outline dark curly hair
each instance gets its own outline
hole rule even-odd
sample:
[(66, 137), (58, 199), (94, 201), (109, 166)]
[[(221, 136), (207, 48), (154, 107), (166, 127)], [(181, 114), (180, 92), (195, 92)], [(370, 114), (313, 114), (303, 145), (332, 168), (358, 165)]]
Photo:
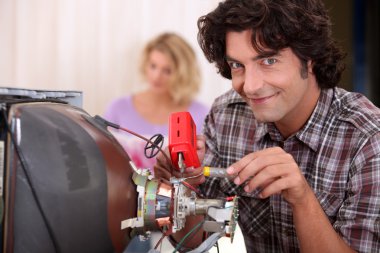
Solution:
[(218, 5), (216, 9), (210, 13), (198, 19), (198, 41), (208, 61), (216, 64), (218, 71), (223, 77), (231, 79), (231, 72), (225, 56), (226, 44), (225, 40), (227, 31), (243, 31), (248, 29), (252, 30), (252, 45), (257, 51), (262, 53), (270, 49), (276, 51), (289, 47), (297, 56), (301, 60), (302, 66), (306, 66), (306, 61), (311, 60), (313, 64), (313, 70), (320, 88), (326, 88), (335, 87), (340, 80), (341, 74), (344, 69), (343, 59), (345, 55), (337, 46), (331, 35), (331, 21), (321, 0), (226, 0)]

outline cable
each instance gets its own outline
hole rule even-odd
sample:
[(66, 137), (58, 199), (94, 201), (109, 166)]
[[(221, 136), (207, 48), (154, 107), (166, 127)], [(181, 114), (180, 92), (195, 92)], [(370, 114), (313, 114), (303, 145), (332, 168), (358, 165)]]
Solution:
[(199, 231), (200, 229), (201, 231), (202, 226), (199, 227), (195, 230), (194, 231), (184, 242), (187, 241), (191, 241), (194, 237)]
[[(120, 126), (120, 125), (110, 122), (98, 115), (97, 115), (93, 118), (105, 126), (109, 126), (113, 128), (122, 130), (131, 134), (147, 142), (147, 145), (145, 146), (145, 150), (152, 148), (152, 154), (153, 152), (153, 147), (157, 148), (159, 152), (161, 152), (170, 166), (172, 171), (173, 167), (173, 164), (172, 166), (171, 160), (168, 156), (162, 149), (163, 138), (165, 138), (161, 135), (160, 134), (161, 137), (154, 140), (152, 139), (156, 136), (158, 136), (158, 134), (155, 135), (148, 139), (141, 135), (133, 131), (126, 128)], [(159, 147), (159, 145), (155, 142), (158, 140), (161, 142)], [(152, 145), (148, 147), (148, 143)], [(158, 153), (157, 151), (154, 156)], [(147, 157), (150, 158), (152, 157)]]
[(166, 236), (165, 233), (162, 233), (162, 235), (158, 242), (156, 244), (154, 248), (155, 249), (157, 249), (160, 244), (161, 244), (163, 240)]
[(183, 179), (185, 180), (194, 178), (204, 175), (203, 170), (201, 173), (197, 175), (184, 178)]
[(162, 246), (162, 242), (165, 237), (171, 234), (171, 233), (170, 229), (168, 229), (165, 231), (162, 230), (164, 229), (160, 229), (162, 234), (162, 236), (156, 244), (154, 248), (154, 250), (155, 248), (156, 250), (161, 243), (161, 248)]
[[(206, 211), (206, 215), (204, 220), (203, 220), (191, 229), (181, 240), (176, 246), (174, 251), (172, 252), (175, 253), (180, 248), (185, 241), (185, 240), (190, 239), (201, 229), (201, 224), (202, 226), (205, 221), (205, 220), (209, 220), (210, 216), (208, 215), (209, 211), (210, 208), (223, 209), (224, 209), (223, 207), (215, 206), (208, 206)], [(217, 249), (219, 253), (219, 248), (217, 244)], [(182, 183), (184, 183), (189, 184), (183, 181)], [(189, 238), (187, 238), (191, 235), (193, 235)], [(230, 208), (229, 206), (228, 208)]]
[(38, 209), (46, 226), (50, 238), (51, 238), (55, 252), (58, 253), (60, 252), (56, 238), (44, 212), (35, 189), (28, 171), (25, 158), (19, 146), (18, 146), (13, 133), (12, 132), (8, 123), (8, 119), (4, 109), (3, 111), (2, 109), (3, 117), (5, 122), (5, 126), (10, 136), (12, 142), (15, 148), (17, 154), (19, 158), (21, 166), (25, 174), (26, 179), (28, 184), (29, 184), (32, 194), (33, 197), (36, 203)]
[(181, 248), (182, 245), (187, 238), (195, 231), (197, 230), (195, 229), (200, 229), (201, 225), (203, 225), (204, 221), (202, 221), (200, 222), (189, 231), (180, 241), (176, 246), (173, 252), (174, 253), (180, 248)]
[(182, 184), (186, 187), (193, 191), (199, 196), (203, 198), (204, 196), (200, 191), (190, 184), (185, 181), (181, 181)]

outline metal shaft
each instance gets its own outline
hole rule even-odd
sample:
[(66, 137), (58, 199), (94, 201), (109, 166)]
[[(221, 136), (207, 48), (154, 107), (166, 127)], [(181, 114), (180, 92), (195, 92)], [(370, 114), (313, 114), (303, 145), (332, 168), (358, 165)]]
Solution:
[(206, 214), (209, 207), (218, 207), (223, 208), (224, 206), (225, 201), (221, 199), (196, 199), (195, 204), (195, 211), (196, 215), (201, 214)]
[(235, 174), (228, 174), (226, 168), (222, 168), (210, 167), (205, 166), (204, 169), (204, 175), (207, 177), (211, 177), (226, 178), (230, 180), (234, 179), (237, 175)]

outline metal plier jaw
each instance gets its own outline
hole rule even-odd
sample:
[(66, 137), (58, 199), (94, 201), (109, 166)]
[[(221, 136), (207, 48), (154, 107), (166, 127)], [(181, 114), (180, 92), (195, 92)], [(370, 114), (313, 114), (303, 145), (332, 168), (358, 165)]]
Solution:
[(184, 158), (182, 153), (178, 153), (178, 167), (180, 168), (181, 178), (183, 178), (183, 174), (185, 171), (186, 165), (184, 161)]

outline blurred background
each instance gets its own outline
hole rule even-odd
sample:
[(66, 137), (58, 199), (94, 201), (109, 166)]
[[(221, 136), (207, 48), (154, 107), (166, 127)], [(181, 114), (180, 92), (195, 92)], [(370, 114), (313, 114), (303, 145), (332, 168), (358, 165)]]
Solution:
[(139, 59), (142, 48), (149, 39), (164, 31), (175, 32), (184, 37), (193, 47), (196, 52), (202, 73), (202, 90), (197, 98), (209, 105), (217, 95), (230, 88), (229, 82), (218, 75), (215, 68), (204, 58), (197, 42), (197, 19), (215, 8), (219, 1), (213, 0), (180, 1), (176, 0), (31, 0), (0, 0), (0, 86), (40, 89), (65, 90), (77, 90), (83, 92), (83, 108), (91, 114), (103, 114), (106, 106), (112, 99), (142, 88), (142, 84), (138, 72)]
[(380, 28), (380, 1), (376, 0), (348, 0), (342, 1), (328, 0), (324, 0), (325, 4), (329, 11), (333, 24), (333, 34), (335, 38), (347, 53), (346, 60), (346, 69), (343, 75), (340, 86), (348, 90), (363, 93), (375, 104), (380, 108), (380, 96), (379, 75), (380, 69), (379, 65), (380, 53), (380, 40), (379, 36)]
[[(166, 0), (0, 0), (0, 86), (36, 89), (65, 90), (83, 91), (83, 108), (91, 114), (103, 114), (106, 106), (112, 99), (139, 89), (142, 83), (137, 71), (140, 52), (146, 41), (157, 34), (164, 31), (176, 32), (184, 37), (195, 49), (203, 76), (203, 84), (198, 100), (210, 105), (215, 97), (230, 88), (230, 82), (217, 75), (215, 67), (206, 61), (197, 43), (197, 19), (217, 6), (219, 0), (196, 0), (188, 1)], [(380, 106), (379, 69), (379, 15), (380, 0), (347, 0), (343, 1), (325, 0), (334, 24), (333, 33), (347, 53), (347, 67), (340, 85), (346, 89), (366, 94), (374, 103)]]

